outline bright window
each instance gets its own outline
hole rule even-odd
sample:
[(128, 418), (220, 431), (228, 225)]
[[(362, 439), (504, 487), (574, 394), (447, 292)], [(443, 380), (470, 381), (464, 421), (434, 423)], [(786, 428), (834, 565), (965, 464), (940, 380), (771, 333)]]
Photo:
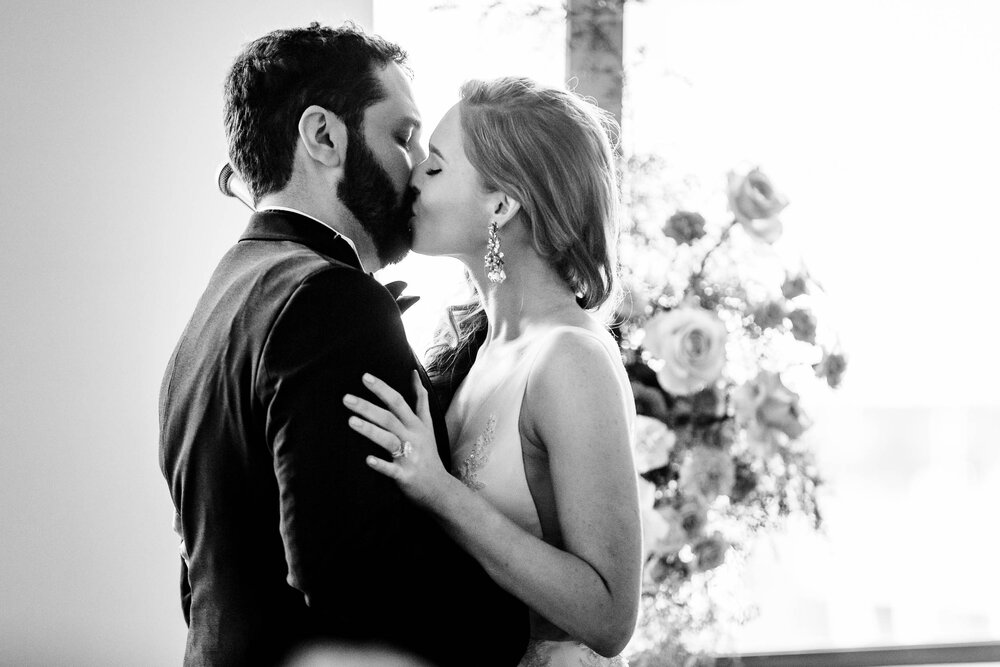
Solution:
[[(805, 405), (817, 422), (810, 435), (828, 483), (822, 493), (825, 535), (794, 530), (761, 543), (747, 573), (748, 593), (761, 615), (731, 638), (735, 652), (1000, 640), (997, 495), (1000, 484), (1000, 318), (997, 314), (1000, 166), (1000, 4), (987, 0), (945, 0), (806, 2), (799, 0), (649, 0), (627, 4), (625, 143), (630, 150), (656, 151), (710, 187), (738, 162), (758, 162), (789, 197), (784, 243), (798, 250), (837, 306), (835, 316), (851, 363), (841, 392)], [(562, 82), (564, 30), (557, 2), (528, 22), (521, 12), (541, 3), (510, 2), (484, 14), (486, 1), (433, 11), (439, 0), (375, 0), (375, 29), (410, 51), (428, 135), (466, 78), (522, 73), (549, 82)], [(386, 272), (426, 298), (407, 315), (408, 331), (417, 350), (425, 348), (434, 321), (462, 275), (454, 262), (416, 257)]]

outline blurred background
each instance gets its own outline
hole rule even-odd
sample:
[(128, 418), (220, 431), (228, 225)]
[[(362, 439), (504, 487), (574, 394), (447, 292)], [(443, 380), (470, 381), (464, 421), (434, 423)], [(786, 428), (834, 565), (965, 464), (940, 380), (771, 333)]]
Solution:
[[(813, 400), (810, 439), (826, 482), (821, 495), (827, 525), (821, 535), (794, 528), (761, 544), (750, 561), (745, 582), (760, 615), (729, 638), (732, 651), (771, 651), (1000, 640), (996, 489), (1000, 488), (1000, 351), (996, 308), (1000, 131), (1000, 4), (987, 0), (646, 0), (625, 5), (625, 149), (662, 153), (710, 189), (738, 162), (759, 163), (790, 198), (782, 242), (800, 253), (826, 290), (850, 365), (842, 391)], [(521, 73), (555, 85), (565, 81), (565, 22), (559, 3), (396, 0), (268, 3), (3, 1), (0, 29), (0, 225), (0, 443), (0, 664), (180, 664), (185, 633), (177, 591), (178, 564), (169, 497), (157, 464), (156, 397), (163, 368), (215, 264), (246, 225), (247, 209), (217, 194), (212, 173), (226, 153), (221, 117), (222, 80), (242, 44), (278, 27), (352, 19), (407, 48), (428, 136), (467, 78)], [(422, 299), (405, 317), (412, 344), (423, 351), (442, 307), (461, 290), (461, 268), (448, 260), (411, 257), (379, 278), (403, 278)]]

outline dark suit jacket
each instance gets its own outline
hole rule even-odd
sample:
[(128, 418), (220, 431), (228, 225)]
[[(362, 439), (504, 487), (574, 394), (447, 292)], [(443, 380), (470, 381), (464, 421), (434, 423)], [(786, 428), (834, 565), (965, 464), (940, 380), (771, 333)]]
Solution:
[[(242, 239), (223, 257), (177, 346), (163, 378), (160, 401), (160, 463), (181, 522), (189, 560), (182, 564), (182, 607), (189, 626), (185, 665), (273, 664), (301, 642), (316, 639), (389, 644), (431, 659), (436, 665), (516, 665), (528, 637), (526, 608), (491, 582), (479, 566), (451, 542), (431, 518), (406, 499), (393, 481), (367, 468), (365, 456), (388, 454), (351, 430), (341, 396), (347, 393), (374, 398), (360, 383), (363, 372), (371, 372), (399, 390), (414, 405), (411, 372), (417, 364), (408, 345), (394, 298), (359, 266), (356, 254), (342, 237), (313, 220), (290, 212), (255, 213)], [(441, 410), (434, 404), (436, 434), (447, 464), (447, 440)]]

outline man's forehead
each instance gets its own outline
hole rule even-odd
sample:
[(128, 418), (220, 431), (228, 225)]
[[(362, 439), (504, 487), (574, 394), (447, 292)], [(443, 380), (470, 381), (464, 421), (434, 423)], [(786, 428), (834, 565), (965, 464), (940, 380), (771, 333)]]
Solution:
[(383, 89), (384, 98), (371, 106), (366, 110), (366, 118), (378, 122), (397, 124), (408, 124), (419, 127), (421, 123), (421, 116), (414, 100), (412, 89), (408, 77), (398, 65), (391, 63), (377, 74)]

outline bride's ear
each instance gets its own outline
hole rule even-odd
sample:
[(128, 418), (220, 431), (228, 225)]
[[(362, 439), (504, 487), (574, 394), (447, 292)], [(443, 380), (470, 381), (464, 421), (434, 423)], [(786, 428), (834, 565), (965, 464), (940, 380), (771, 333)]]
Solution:
[(338, 116), (330, 111), (317, 105), (312, 105), (305, 109), (299, 119), (298, 128), (299, 137), (308, 155), (314, 160), (327, 167), (340, 167), (345, 163), (347, 146), (347, 131), (346, 126)]
[(520, 203), (508, 195), (500, 192), (494, 201), (491, 221), (497, 222), (498, 227), (502, 228), (505, 224), (515, 217), (521, 209)]

